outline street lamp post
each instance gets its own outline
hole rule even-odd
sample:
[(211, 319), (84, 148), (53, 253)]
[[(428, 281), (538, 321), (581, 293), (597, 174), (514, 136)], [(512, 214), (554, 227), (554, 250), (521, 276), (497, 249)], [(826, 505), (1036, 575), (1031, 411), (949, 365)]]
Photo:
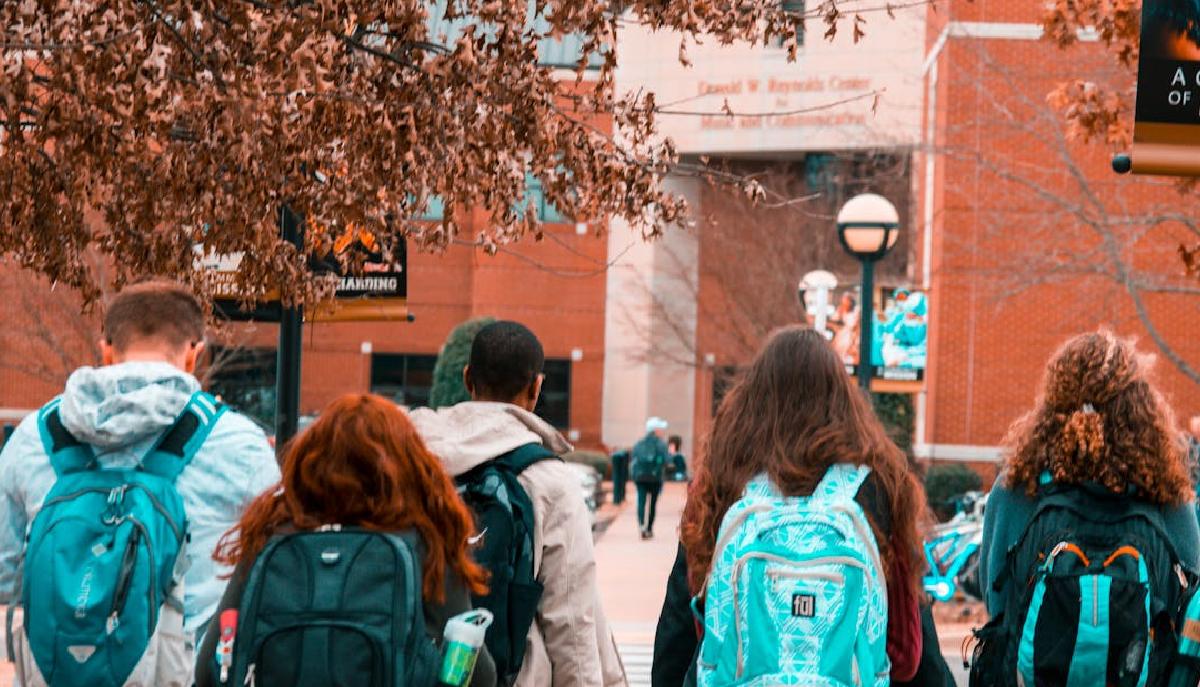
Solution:
[(857, 375), (860, 387), (869, 392), (873, 370), (872, 349), (874, 271), (874, 263), (883, 258), (896, 243), (900, 228), (898, 214), (893, 204), (882, 196), (871, 193), (864, 193), (849, 199), (839, 212), (836, 220), (839, 239), (844, 249), (862, 263), (862, 284), (859, 314), (860, 339)]

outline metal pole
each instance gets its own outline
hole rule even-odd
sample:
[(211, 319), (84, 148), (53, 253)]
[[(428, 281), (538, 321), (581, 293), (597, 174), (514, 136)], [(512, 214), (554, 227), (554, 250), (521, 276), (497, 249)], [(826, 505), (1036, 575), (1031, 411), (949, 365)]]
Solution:
[[(303, 317), (302, 306), (283, 307), (281, 314), (277, 360), (276, 404), (276, 448), (281, 449), (298, 431), (301, 366), (301, 350)], [(285, 206), (281, 209), (280, 218), (281, 232), (284, 240), (292, 243), (298, 250), (303, 251), (303, 241), (300, 218)]]
[(859, 323), (860, 330), (859, 357), (857, 369), (857, 375), (860, 387), (866, 392), (870, 392), (870, 386), (873, 374), (872, 345), (872, 332), (874, 321), (873, 302), (874, 258), (864, 258), (862, 262), (863, 266), (861, 299)]

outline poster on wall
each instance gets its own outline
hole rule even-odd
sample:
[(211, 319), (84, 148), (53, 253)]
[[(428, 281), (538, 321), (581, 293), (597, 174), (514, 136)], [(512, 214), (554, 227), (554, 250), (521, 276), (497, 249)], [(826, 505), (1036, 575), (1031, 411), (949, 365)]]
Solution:
[(1144, 0), (1143, 4), (1132, 161), (1132, 171), (1136, 173), (1193, 176), (1200, 175), (1200, 8), (1190, 0)]
[[(876, 292), (873, 319), (871, 357), (875, 379), (921, 386), (927, 362), (928, 306), (925, 292), (902, 287), (883, 287)], [(825, 300), (825, 318), (818, 317), (821, 299), (810, 290), (804, 293), (807, 319), (811, 327), (819, 328), (819, 320), (824, 319), (823, 332), (847, 366), (847, 371), (853, 374), (859, 362), (860, 288), (853, 286), (834, 289)]]

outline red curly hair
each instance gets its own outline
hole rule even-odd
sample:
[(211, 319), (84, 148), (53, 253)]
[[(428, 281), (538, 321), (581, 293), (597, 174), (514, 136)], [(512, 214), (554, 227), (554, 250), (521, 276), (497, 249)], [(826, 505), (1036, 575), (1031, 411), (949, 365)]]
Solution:
[(890, 519), (890, 535), (884, 538), (876, 522), (870, 522), (888, 569), (906, 570), (910, 579), (894, 581), (909, 584), (917, 593), (924, 566), (922, 555), (922, 531), (927, 519), (924, 490), (903, 452), (890, 440), (863, 393), (853, 384), (837, 354), (819, 333), (803, 327), (788, 327), (774, 332), (747, 371), (726, 396), (715, 415), (706, 450), (696, 466), (696, 474), (682, 518), (681, 537), (687, 557), (689, 585), (693, 593), (701, 593), (712, 563), (721, 522), (729, 508), (740, 498), (749, 480), (765, 472), (785, 495), (810, 495), (830, 465), (841, 462), (869, 466), (877, 478)]
[(474, 594), (486, 593), (486, 572), (469, 557), (468, 538), (474, 528), (473, 519), (440, 462), (426, 447), (409, 419), (395, 404), (374, 394), (348, 394), (334, 401), (309, 428), (289, 445), (283, 460), (281, 484), (254, 499), (237, 525), (222, 537), (213, 558), (230, 566), (257, 557), (270, 537), (286, 525), (307, 531), (332, 522), (382, 531), (417, 530), (426, 547), (422, 595), (428, 601), (444, 601), (447, 568), (458, 573)]
[(1132, 342), (1119, 339), (1110, 332), (1103, 330), (1070, 339), (1051, 359), (1045, 376), (1043, 392), (1034, 409), (1012, 425), (1006, 443), (1010, 448), (1004, 467), (1006, 485), (1015, 490), (1022, 489), (1031, 496), (1036, 492), (1041, 475), (1046, 472), (1059, 484), (1096, 483), (1115, 493), (1128, 493), (1153, 504), (1181, 505), (1194, 497), (1182, 445), (1178, 438), (1171, 409), (1147, 377), (1151, 359), (1138, 355)]

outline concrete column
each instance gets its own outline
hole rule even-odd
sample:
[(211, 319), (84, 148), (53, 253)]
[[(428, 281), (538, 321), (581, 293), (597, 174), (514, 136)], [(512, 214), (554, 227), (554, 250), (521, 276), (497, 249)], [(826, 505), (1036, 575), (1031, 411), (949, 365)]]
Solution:
[[(649, 244), (623, 222), (615, 219), (609, 226), (609, 260), (616, 261), (608, 271), (605, 342), (603, 442), (612, 448), (627, 447), (643, 435), (645, 419), (656, 414), (670, 422), (669, 433), (684, 436), (686, 453), (692, 456), (695, 447), (690, 445), (694, 424), (696, 367), (703, 355), (696, 351), (696, 294), (698, 290), (698, 241), (690, 230), (673, 229), (657, 240)], [(687, 197), (695, 213), (700, 213), (698, 180), (671, 178), (666, 186)]]

